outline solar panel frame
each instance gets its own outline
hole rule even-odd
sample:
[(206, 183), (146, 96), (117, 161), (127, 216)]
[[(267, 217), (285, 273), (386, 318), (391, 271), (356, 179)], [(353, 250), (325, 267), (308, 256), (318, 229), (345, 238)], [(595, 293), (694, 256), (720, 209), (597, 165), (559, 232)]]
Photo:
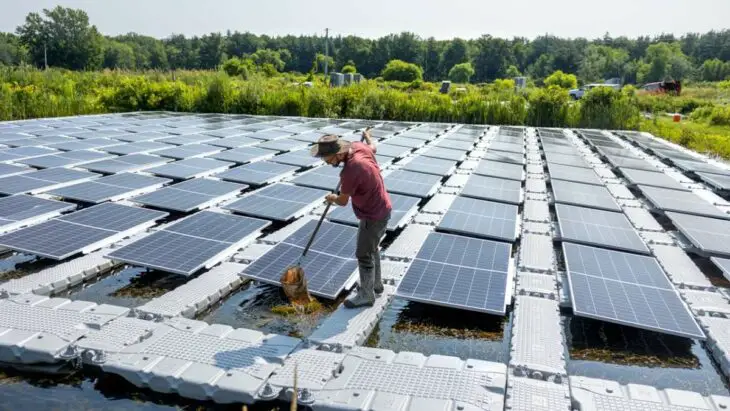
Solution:
[[(396, 295), (401, 298), (422, 303), (500, 315), (505, 315), (509, 296), (507, 289), (512, 273), (511, 244), (506, 243), (434, 232), (429, 235), (398, 285)], [(478, 275), (486, 284), (474, 285)], [(438, 277), (427, 275), (438, 271)]]
[(730, 258), (730, 221), (725, 220), (692, 215), (668, 211), (664, 212), (674, 225), (691, 243), (694, 248), (694, 253), (706, 256), (715, 256), (725, 258)]
[[(340, 224), (324, 221), (317, 236), (301, 265), (305, 273), (308, 284), (308, 291), (313, 295), (329, 299), (335, 299), (341, 291), (354, 284), (357, 267), (355, 255), (357, 232), (356, 228)], [(267, 283), (280, 286), (280, 277), (281, 273), (299, 259), (317, 221), (309, 221), (291, 235), (276, 245), (270, 250), (251, 264), (243, 271), (242, 275)]]
[(419, 173), (403, 170), (395, 170), (384, 176), (384, 182), (386, 189), (389, 193), (399, 194), (422, 198), (427, 198), (434, 194), (437, 190), (442, 177), (436, 175)]
[(330, 191), (281, 183), (277, 183), (250, 193), (223, 207), (223, 209), (237, 213), (277, 221), (289, 221), (305, 214), (322, 202)]
[[(409, 220), (418, 212), (418, 204), (421, 199), (419, 198), (396, 194), (389, 194), (391, 200), (392, 208), (391, 216), (386, 228), (387, 231), (394, 231), (406, 225)], [(358, 226), (360, 222), (356, 216), (351, 206), (346, 206), (342, 207), (337, 207), (328, 214), (327, 218), (331, 221), (343, 224)]]
[(484, 176), (473, 174), (468, 179), (460, 194), (461, 196), (506, 203), (518, 205), (523, 202), (522, 186), (520, 181)]
[(624, 214), (620, 213), (564, 204), (556, 204), (555, 209), (557, 217), (557, 232), (556, 239), (565, 242), (571, 242), (580, 244), (643, 254), (651, 254), (649, 249)]
[(680, 213), (689, 214), (713, 218), (726, 219), (730, 220), (730, 214), (724, 212), (707, 201), (691, 192), (680, 191), (650, 186), (637, 185), (637, 188), (651, 204), (655, 210), (665, 211), (674, 211)]
[(209, 211), (201, 211), (174, 223), (148, 236), (113, 251), (104, 257), (114, 260), (182, 275), (189, 276), (202, 269), (211, 267), (249, 242), (258, 237), (263, 229), (270, 225), (268, 221), (253, 218), (223, 214)]
[(611, 194), (606, 187), (561, 180), (555, 180), (551, 182), (554, 201), (558, 203), (618, 212), (622, 212), (622, 209)]
[(725, 258), (711, 257), (710, 259), (722, 272), (725, 278), (730, 278), (730, 259)]
[(691, 338), (705, 340), (705, 335), (671, 283), (668, 279), (655, 258), (622, 252), (564, 243), (563, 247), (573, 309), (575, 315)]
[(215, 176), (224, 180), (258, 186), (265, 185), (285, 178), (295, 173), (298, 169), (298, 167), (281, 164), (268, 161), (260, 161), (239, 166), (228, 170)]
[(512, 242), (516, 240), (519, 232), (518, 209), (516, 205), (457, 196), (437, 226), (436, 230), (488, 239)]

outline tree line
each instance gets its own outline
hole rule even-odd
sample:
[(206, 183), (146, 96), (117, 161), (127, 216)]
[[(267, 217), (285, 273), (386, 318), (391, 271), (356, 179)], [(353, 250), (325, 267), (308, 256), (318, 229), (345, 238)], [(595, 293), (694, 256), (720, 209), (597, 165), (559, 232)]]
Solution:
[(323, 54), (326, 40), (321, 36), (268, 36), (236, 31), (188, 37), (176, 33), (162, 40), (135, 33), (116, 36), (104, 36), (92, 25), (85, 11), (58, 6), (51, 10), (44, 9), (41, 13), (30, 13), (14, 33), (0, 33), (0, 65), (28, 64), (40, 67), (46, 65), (74, 70), (121, 69), (137, 70), (216, 69), (232, 58), (264, 65), (267, 71), (308, 73), (321, 71), (326, 59), (330, 67), (340, 71), (345, 65), (370, 78), (380, 76), (389, 62), (399, 60), (420, 66), (424, 80), (435, 81), (452, 78), (462, 81), (483, 82), (524, 75), (540, 81), (556, 71), (576, 74), (582, 82), (593, 82), (617, 77), (628, 83), (640, 83), (667, 79), (716, 81), (730, 78), (730, 30), (712, 31), (703, 34), (692, 33), (677, 37), (671, 34), (633, 38), (609, 36), (591, 40), (583, 38), (570, 39), (547, 35), (531, 39), (520, 37), (507, 39), (484, 35), (476, 39), (437, 40), (406, 32), (371, 39), (354, 36), (336, 36), (328, 39), (331, 56), (327, 59)]

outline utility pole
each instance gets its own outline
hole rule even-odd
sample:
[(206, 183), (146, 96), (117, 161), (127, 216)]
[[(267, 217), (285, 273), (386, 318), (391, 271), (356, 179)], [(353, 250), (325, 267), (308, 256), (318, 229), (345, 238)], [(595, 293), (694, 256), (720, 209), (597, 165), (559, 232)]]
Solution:
[(325, 54), (324, 71), (325, 79), (327, 79), (328, 73), (328, 28), (326, 28), (325, 31)]

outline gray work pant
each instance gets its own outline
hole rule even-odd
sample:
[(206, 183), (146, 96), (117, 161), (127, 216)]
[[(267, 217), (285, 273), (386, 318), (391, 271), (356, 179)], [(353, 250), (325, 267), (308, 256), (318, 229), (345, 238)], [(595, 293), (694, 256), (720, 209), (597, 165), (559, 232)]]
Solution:
[(360, 220), (359, 225), (358, 232), (356, 256), (358, 260), (360, 283), (360, 295), (370, 300), (375, 300), (374, 290), (378, 288), (382, 289), (381, 269), (379, 247), (380, 241), (386, 232), (387, 224), (390, 218), (390, 212), (386, 217), (380, 220)]

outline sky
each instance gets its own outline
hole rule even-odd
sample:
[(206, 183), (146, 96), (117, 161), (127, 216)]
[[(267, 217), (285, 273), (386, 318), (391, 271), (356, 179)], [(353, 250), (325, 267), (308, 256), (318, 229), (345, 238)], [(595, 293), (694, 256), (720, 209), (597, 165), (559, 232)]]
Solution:
[(585, 0), (524, 0), (518, 1), (470, 0), (360, 0), (329, 1), (281, 0), (0, 0), (0, 31), (14, 32), (28, 13), (59, 5), (86, 10), (92, 22), (103, 34), (112, 35), (134, 32), (160, 38), (176, 33), (199, 35), (228, 30), (273, 35), (323, 34), (326, 27), (332, 35), (356, 35), (373, 38), (404, 31), (411, 31), (425, 38), (432, 36), (438, 39), (476, 38), (486, 33), (496, 37), (534, 37), (546, 34), (567, 37), (598, 38), (608, 32), (614, 37), (622, 35), (633, 37), (666, 33), (680, 35), (689, 32), (704, 32), (730, 28), (730, 0), (615, 0), (608, 2)]

